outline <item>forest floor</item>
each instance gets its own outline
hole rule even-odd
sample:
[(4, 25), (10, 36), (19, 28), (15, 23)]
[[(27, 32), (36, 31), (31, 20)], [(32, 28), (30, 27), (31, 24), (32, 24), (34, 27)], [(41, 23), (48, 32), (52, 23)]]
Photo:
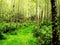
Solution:
[[(29, 25), (31, 26), (20, 28), (22, 29), (18, 29), (18, 32), (16, 29), (16, 31), (11, 34), (13, 35), (9, 34), (4, 34), (4, 36), (8, 39), (2, 40), (0, 40), (0, 45), (35, 45), (36, 39), (37, 38), (33, 37), (32, 29), (33, 30), (35, 26), (36, 25)], [(15, 32), (15, 36), (14, 34)]]

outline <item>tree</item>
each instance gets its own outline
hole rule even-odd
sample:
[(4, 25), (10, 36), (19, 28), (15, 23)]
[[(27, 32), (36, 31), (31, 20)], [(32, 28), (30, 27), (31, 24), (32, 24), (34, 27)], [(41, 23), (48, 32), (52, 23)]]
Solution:
[(38, 25), (39, 28), (39, 0), (36, 0), (36, 14), (38, 18), (37, 17), (38, 21), (37, 19)]
[(57, 14), (56, 7), (56, 3), (55, 5), (56, 0), (51, 0), (51, 5), (52, 11), (51, 9), (52, 13), (52, 32), (53, 30), (52, 35), (53, 35), (52, 38), (52, 45), (57, 45), (58, 41), (58, 34), (57, 23)]

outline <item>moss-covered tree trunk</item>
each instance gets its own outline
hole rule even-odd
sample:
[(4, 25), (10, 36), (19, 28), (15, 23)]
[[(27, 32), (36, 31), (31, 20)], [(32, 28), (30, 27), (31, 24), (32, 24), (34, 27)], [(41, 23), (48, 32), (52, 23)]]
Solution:
[(52, 45), (59, 45), (57, 44), (58, 42), (58, 34), (57, 23), (57, 15), (56, 4), (55, 5), (56, 0), (51, 0), (51, 5), (52, 11), (51, 9), (52, 13), (52, 32), (53, 30), (52, 35), (53, 35), (52, 38)]

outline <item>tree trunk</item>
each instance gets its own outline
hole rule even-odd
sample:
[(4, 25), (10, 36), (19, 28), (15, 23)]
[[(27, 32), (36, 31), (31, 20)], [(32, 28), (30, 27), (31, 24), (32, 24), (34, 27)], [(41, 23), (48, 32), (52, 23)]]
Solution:
[(53, 30), (52, 35), (53, 35), (52, 38), (52, 45), (59, 45), (57, 44), (58, 42), (58, 34), (57, 23), (57, 16), (56, 7), (56, 3), (55, 5), (56, 0), (51, 0), (51, 5), (52, 11), (51, 9), (52, 13), (52, 32)]
[(37, 17), (38, 21), (37, 19), (38, 26), (39, 28), (39, 0), (36, 0), (36, 14), (38, 18)]

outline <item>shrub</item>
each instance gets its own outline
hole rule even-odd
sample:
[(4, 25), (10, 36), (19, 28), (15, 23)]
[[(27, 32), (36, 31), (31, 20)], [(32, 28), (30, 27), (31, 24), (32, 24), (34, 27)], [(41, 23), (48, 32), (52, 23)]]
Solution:
[(52, 31), (51, 26), (48, 26), (48, 28), (45, 24), (44, 26), (41, 26), (43, 27), (39, 29), (37, 28), (33, 30), (33, 36), (37, 38), (37, 42), (39, 45), (39, 43), (43, 45), (50, 45), (52, 36)]
[(5, 24), (4, 22), (3, 26), (1, 23), (0, 28), (0, 32), (7, 33), (9, 33), (16, 30), (17, 28), (17, 24), (13, 24), (7, 23)]

